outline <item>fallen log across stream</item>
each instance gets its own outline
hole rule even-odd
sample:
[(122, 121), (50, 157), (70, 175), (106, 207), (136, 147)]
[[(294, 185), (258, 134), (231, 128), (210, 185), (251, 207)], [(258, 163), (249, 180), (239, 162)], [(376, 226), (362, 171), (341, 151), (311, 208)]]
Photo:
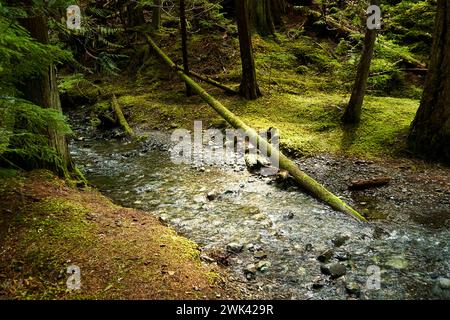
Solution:
[(123, 129), (126, 134), (131, 137), (135, 136), (134, 132), (129, 125), (127, 121), (119, 104), (115, 95), (112, 96), (111, 105), (113, 110), (117, 117), (119, 123)]
[(313, 196), (327, 204), (335, 210), (348, 214), (362, 221), (367, 221), (363, 216), (307, 174), (300, 170), (298, 166), (281, 152), (275, 148), (266, 140), (259, 136), (257, 132), (246, 124), (229, 110), (221, 103), (209, 94), (199, 85), (182, 71), (177, 66), (157, 45), (148, 35), (147, 40), (153, 49), (168, 66), (197, 94), (206, 102), (223, 118), (234, 128), (244, 130), (252, 141), (256, 141), (259, 149), (267, 150), (268, 154), (274, 155), (279, 158), (279, 162), (280, 168), (289, 172), (300, 186)]

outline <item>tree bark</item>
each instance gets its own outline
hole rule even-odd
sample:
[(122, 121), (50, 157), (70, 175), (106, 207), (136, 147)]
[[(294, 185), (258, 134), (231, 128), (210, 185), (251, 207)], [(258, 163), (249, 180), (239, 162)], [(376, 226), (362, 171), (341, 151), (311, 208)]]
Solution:
[[(187, 40), (187, 24), (186, 17), (185, 4), (185, 0), (179, 0), (180, 19), (182, 46), (183, 68), (185, 73), (188, 75), (190, 74), (189, 69), (188, 55)], [(190, 87), (186, 85), (186, 93), (187, 97), (192, 95), (192, 91)]]
[(257, 99), (261, 94), (260, 90), (257, 83), (256, 73), (253, 52), (249, 19), (248, 0), (235, 0), (235, 4), (237, 12), (237, 21), (239, 37), (240, 51), (242, 66), (242, 78), (240, 88), (240, 95), (247, 99)]
[(151, 38), (147, 37), (148, 40), (153, 49), (168, 66), (188, 85), (222, 117), (234, 128), (244, 130), (245, 132), (252, 141), (256, 141), (259, 148), (267, 151), (271, 156), (275, 155), (279, 160), (280, 168), (289, 172), (300, 186), (315, 197), (331, 206), (334, 209), (348, 214), (362, 221), (367, 221), (363, 216), (340, 199), (315, 180), (299, 169), (297, 165), (278, 150), (274, 148), (268, 141), (260, 136), (256, 131), (251, 128), (224, 106), (220, 102), (210, 95), (200, 86), (182, 71), (177, 68), (176, 64), (161, 50)]
[(133, 2), (127, 5), (127, 25), (130, 29), (131, 28), (144, 25), (145, 24), (145, 20), (143, 10), (142, 8), (136, 6), (137, 2)]
[(410, 145), (414, 152), (422, 154), (431, 159), (441, 159), (450, 164), (450, 30), (450, 1), (446, 0), (438, 0), (437, 14), (435, 25), (434, 38), (428, 72), (420, 106), (411, 127), (409, 138)]
[(275, 26), (279, 26), (283, 25), (282, 15), (286, 13), (286, 11), (287, 5), (286, 0), (270, 0), (271, 2), (271, 13), (273, 22)]
[(161, 27), (161, 0), (154, 0), (154, 4), (152, 14), (152, 26), (155, 31), (159, 31)]
[[(360, 122), (361, 118), (362, 107), (367, 86), (367, 83), (370, 71), (371, 62), (373, 57), (377, 32), (376, 28), (372, 30), (367, 27), (364, 40), (364, 45), (360, 61), (357, 69), (357, 73), (350, 100), (342, 118), (342, 121), (346, 124), (356, 124)], [(372, 0), (370, 4), (379, 5), (379, 0)]]
[(251, 0), (251, 5), (249, 9), (250, 18), (254, 27), (259, 34), (263, 36), (270, 35), (274, 35), (275, 31), (274, 21), (272, 15), (272, 0)]
[[(22, 91), (26, 99), (39, 106), (46, 108), (51, 108), (56, 110), (62, 114), (62, 111), (56, 79), (56, 69), (54, 65), (50, 65), (47, 70), (43, 73), (30, 79), (25, 79)], [(42, 165), (64, 176), (68, 176), (68, 172), (74, 172), (75, 168), (70, 156), (65, 135), (60, 134), (55, 130), (49, 127), (48, 132), (49, 142), (50, 146), (54, 148), (62, 163), (48, 163)], [(42, 15), (38, 15), (20, 19), (19, 21), (22, 26), (29, 31), (32, 38), (41, 43), (45, 44), (49, 44), (48, 29), (48, 23), (46, 18)]]

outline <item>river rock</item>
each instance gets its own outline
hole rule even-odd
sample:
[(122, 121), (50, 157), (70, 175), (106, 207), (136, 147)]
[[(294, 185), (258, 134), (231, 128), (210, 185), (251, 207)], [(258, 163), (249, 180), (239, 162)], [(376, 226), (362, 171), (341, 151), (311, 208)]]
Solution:
[(401, 270), (407, 268), (408, 264), (408, 261), (402, 256), (394, 256), (390, 258), (389, 259), (385, 265), (395, 269)]
[(264, 272), (268, 270), (271, 266), (271, 263), (268, 261), (259, 261), (256, 265), (256, 269), (260, 271), (260, 272)]
[(336, 252), (335, 255), (336, 259), (340, 261), (346, 261), (350, 260), (350, 254), (344, 251), (338, 251), (340, 252)]
[(294, 213), (293, 212), (289, 212), (285, 215), (286, 219), (291, 220), (295, 217)]
[(440, 277), (442, 278), (438, 278), (432, 290), (433, 294), (437, 297), (441, 299), (450, 299), (450, 279), (444, 278)]
[(333, 250), (329, 249), (329, 250), (322, 252), (317, 258), (317, 260), (323, 263), (327, 263), (332, 257), (334, 253)]
[(450, 279), (444, 278), (440, 277), (442, 278), (438, 278), (437, 282), (440, 288), (443, 289), (450, 290)]
[(340, 247), (344, 245), (346, 241), (347, 241), (351, 238), (347, 235), (340, 235), (332, 239), (332, 243), (337, 247)]
[(346, 274), (346, 268), (343, 264), (339, 263), (332, 263), (334, 264), (322, 265), (321, 268), (321, 272), (326, 275), (329, 275), (331, 278), (336, 279)]
[(243, 245), (238, 243), (236, 243), (232, 242), (234, 243), (229, 243), (226, 247), (227, 251), (231, 253), (238, 253), (242, 252), (243, 248)]
[(345, 283), (345, 287), (346, 291), (349, 295), (360, 296), (361, 290), (360, 291), (360, 286), (355, 282), (350, 281)]
[(252, 280), (256, 278), (257, 269), (255, 264), (249, 264), (251, 265), (247, 265), (243, 270), (247, 280)]
[(217, 198), (218, 194), (217, 192), (213, 191), (209, 192), (208, 192), (206, 197), (207, 197), (208, 200), (211, 201), (215, 200)]
[(254, 253), (254, 257), (257, 259), (263, 259), (267, 258), (267, 253), (261, 250), (259, 250)]

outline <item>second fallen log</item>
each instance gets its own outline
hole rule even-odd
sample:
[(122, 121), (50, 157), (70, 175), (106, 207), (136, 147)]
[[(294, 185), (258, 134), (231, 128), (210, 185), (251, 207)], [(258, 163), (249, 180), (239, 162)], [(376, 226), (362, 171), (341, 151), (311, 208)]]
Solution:
[(349, 190), (362, 190), (371, 188), (384, 186), (388, 184), (391, 180), (391, 178), (387, 177), (377, 177), (373, 178), (367, 179), (362, 179), (352, 180), (350, 185), (348, 186)]

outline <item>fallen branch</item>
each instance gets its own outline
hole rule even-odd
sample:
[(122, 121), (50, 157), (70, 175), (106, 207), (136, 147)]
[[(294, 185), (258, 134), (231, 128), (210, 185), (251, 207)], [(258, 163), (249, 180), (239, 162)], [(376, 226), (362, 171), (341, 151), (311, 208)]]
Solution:
[(349, 190), (362, 190), (370, 188), (378, 187), (383, 186), (388, 184), (392, 180), (388, 177), (378, 177), (374, 178), (368, 179), (353, 180), (349, 186)]
[[(189, 75), (211, 85), (221, 89), (230, 94), (237, 95), (238, 93), (238, 91), (234, 89), (220, 83), (212, 79), (201, 75), (195, 72), (191, 71), (189, 71)], [(177, 67), (180, 71), (184, 71), (184, 69), (182, 67), (178, 66)]]
[(114, 111), (117, 117), (119, 123), (122, 127), (127, 135), (131, 137), (134, 137), (135, 135), (133, 131), (129, 125), (124, 115), (115, 95), (113, 95), (112, 98), (112, 102), (111, 104)]
[(373, 77), (387, 74), (392, 73), (398, 71), (409, 72), (424, 73), (428, 72), (428, 69), (426, 68), (401, 68), (403, 69), (393, 70), (389, 70), (370, 74), (369, 77)]
[(178, 68), (176, 64), (161, 50), (151, 38), (147, 36), (148, 41), (152, 48), (169, 67), (174, 70), (181, 79), (197, 94), (205, 101), (234, 128), (244, 130), (252, 141), (256, 141), (259, 148), (265, 150), (270, 154), (279, 158), (280, 168), (289, 172), (300, 186), (315, 197), (331, 206), (334, 209), (348, 214), (362, 221), (367, 221), (363, 216), (315, 180), (299, 169), (297, 165), (278, 150), (274, 148), (268, 141), (259, 136), (257, 132), (246, 124), (229, 110), (221, 103), (209, 94), (191, 78)]

